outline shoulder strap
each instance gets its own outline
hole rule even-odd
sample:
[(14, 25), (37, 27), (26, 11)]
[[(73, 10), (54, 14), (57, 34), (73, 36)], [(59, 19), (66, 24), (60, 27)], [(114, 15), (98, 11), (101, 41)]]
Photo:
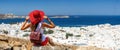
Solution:
[(42, 23), (44, 22), (39, 22), (37, 27), (35, 31), (40, 32), (40, 30), (42, 26)]

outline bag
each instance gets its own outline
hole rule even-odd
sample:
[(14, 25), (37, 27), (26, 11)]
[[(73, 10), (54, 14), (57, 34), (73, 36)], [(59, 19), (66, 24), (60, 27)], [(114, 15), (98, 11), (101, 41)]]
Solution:
[(39, 40), (40, 38), (40, 33), (38, 32), (31, 32), (30, 37), (31, 40)]
[(37, 43), (41, 43), (41, 36), (40, 32), (31, 32), (30, 37), (31, 42)]

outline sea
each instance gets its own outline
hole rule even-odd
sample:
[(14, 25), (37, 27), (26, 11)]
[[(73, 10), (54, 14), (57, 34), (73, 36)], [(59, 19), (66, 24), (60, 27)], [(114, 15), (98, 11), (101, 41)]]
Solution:
[[(69, 15), (69, 17), (67, 18), (58, 18), (60, 17), (56, 18), (50, 18), (54, 16), (48, 16), (55, 24), (55, 25), (63, 27), (78, 27), (92, 25), (106, 24), (117, 25), (119, 25), (120, 23), (120, 16), (114, 16), (100, 15)], [(26, 18), (9, 18), (7, 19), (0, 19), (0, 24), (4, 23), (7, 24), (11, 24), (23, 22), (25, 19)], [(43, 21), (48, 22), (46, 20)]]

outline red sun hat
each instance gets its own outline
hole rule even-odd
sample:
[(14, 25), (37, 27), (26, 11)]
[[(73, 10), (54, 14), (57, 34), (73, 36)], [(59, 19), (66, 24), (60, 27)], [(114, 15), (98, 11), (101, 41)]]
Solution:
[(33, 25), (37, 24), (37, 23), (42, 21), (43, 20), (45, 15), (43, 11), (39, 10), (33, 10), (32, 13), (31, 11), (29, 15), (30, 21)]

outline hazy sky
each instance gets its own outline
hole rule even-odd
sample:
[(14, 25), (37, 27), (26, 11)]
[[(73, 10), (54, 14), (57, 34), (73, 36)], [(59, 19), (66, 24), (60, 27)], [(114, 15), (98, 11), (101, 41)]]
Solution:
[(3, 13), (1, 14), (8, 13), (14, 13), (16, 15), (28, 15), (29, 12), (36, 9), (42, 10), (48, 15), (120, 15), (120, 0), (0, 0), (0, 14)]

